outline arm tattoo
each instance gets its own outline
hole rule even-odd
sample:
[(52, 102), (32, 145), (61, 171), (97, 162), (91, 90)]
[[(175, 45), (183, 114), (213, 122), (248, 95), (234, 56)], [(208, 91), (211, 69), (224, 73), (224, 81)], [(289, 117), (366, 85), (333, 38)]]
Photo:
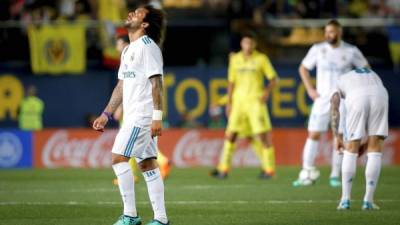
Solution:
[(116, 86), (113, 91), (112, 95), (104, 111), (112, 113), (114, 113), (118, 107), (122, 102), (123, 85), (123, 81), (121, 80), (119, 80)]
[(152, 89), (153, 105), (155, 110), (162, 110), (162, 103), (163, 89), (163, 85), (162, 76), (160, 75), (155, 75), (150, 77), (150, 81), (152, 85)]
[(340, 102), (340, 96), (338, 92), (337, 92), (335, 93), (334, 93), (331, 99), (331, 125), (332, 133), (336, 136), (339, 134), (338, 129), (340, 118), (339, 106)]

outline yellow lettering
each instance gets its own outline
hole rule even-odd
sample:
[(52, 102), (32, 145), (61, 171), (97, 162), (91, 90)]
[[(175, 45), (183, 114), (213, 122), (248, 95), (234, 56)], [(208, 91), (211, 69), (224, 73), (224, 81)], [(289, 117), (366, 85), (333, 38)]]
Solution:
[[(310, 107), (307, 103), (308, 94), (307, 93), (304, 84), (301, 82), (297, 89), (296, 97), (298, 109), (302, 115), (309, 115), (310, 113)], [(313, 77), (311, 80), (313, 84), (314, 85), (315, 85), (316, 81)]]
[(212, 79), (209, 84), (210, 98), (210, 103), (213, 104), (217, 104), (217, 102), (226, 94), (220, 94), (219, 91), (221, 89), (226, 89), (228, 85), (228, 81), (225, 79)]
[(6, 117), (7, 112), (9, 114), (11, 119), (13, 120), (17, 120), (17, 112), (24, 95), (24, 89), (22, 83), (15, 76), (9, 75), (2, 75), (4, 76), (0, 76), (0, 120), (4, 120)]
[(280, 118), (291, 118), (296, 116), (296, 110), (293, 108), (283, 108), (281, 104), (285, 102), (290, 102), (294, 101), (294, 97), (293, 93), (287, 92), (282, 92), (281, 88), (291, 88), (295, 86), (295, 81), (294, 79), (286, 78), (280, 78), (279, 82), (277, 87), (273, 89), (272, 104), (272, 113), (275, 117)]
[[(202, 83), (197, 79), (192, 78), (188, 78), (179, 83), (176, 89), (175, 96), (176, 106), (179, 113), (187, 112), (190, 117), (195, 118), (196, 118), (202, 115), (205, 111), (207, 107), (207, 94), (206, 89)], [(197, 92), (198, 96), (198, 103), (193, 109), (189, 110), (187, 108), (185, 102), (185, 92), (190, 88), (194, 89)]]

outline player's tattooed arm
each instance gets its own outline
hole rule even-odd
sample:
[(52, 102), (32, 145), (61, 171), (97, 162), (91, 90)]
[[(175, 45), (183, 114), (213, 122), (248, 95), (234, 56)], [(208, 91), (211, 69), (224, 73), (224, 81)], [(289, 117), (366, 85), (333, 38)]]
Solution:
[[(162, 110), (162, 106), (163, 88), (163, 83), (162, 76), (159, 74), (150, 77), (150, 81), (152, 85), (152, 92), (153, 104), (154, 110), (158, 110)], [(161, 136), (162, 132), (162, 121), (156, 118), (155, 119), (154, 111), (153, 112), (153, 118), (151, 128), (151, 133), (152, 137), (159, 136)]]
[(331, 126), (332, 132), (336, 138), (339, 134), (338, 127), (339, 127), (340, 115), (339, 111), (340, 99), (340, 94), (337, 92), (333, 94), (331, 98)]
[(113, 114), (122, 102), (123, 97), (123, 81), (121, 80), (120, 79), (114, 89), (110, 99), (104, 111)]
[(162, 110), (162, 103), (163, 89), (163, 85), (162, 76), (160, 75), (154, 75), (150, 77), (150, 81), (152, 85), (152, 89), (153, 105), (155, 110)]

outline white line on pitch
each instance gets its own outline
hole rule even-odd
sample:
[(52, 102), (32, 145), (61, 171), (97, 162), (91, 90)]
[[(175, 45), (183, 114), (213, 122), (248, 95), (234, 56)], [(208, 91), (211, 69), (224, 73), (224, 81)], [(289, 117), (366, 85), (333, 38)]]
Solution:
[[(322, 204), (330, 204), (337, 203), (339, 200), (289, 200), (291, 201), (285, 200), (274, 200), (258, 201), (238, 200), (233, 201), (167, 201), (166, 204), (171, 205), (208, 205), (231, 204), (235, 204), (239, 205), (244, 204)], [(70, 201), (66, 202), (24, 202), (10, 201), (8, 202), (0, 202), (0, 206), (21, 205), (64, 205), (68, 206), (73, 205), (121, 205), (122, 203), (118, 201), (109, 201), (87, 202)], [(376, 202), (400, 202), (400, 199), (383, 199)], [(139, 201), (135, 204), (144, 205), (150, 204), (146, 201)], [(355, 202), (359, 202), (359, 200), (354, 200)]]
[[(85, 193), (90, 192), (88, 193), (95, 192), (114, 192), (118, 190), (118, 189), (115, 185), (115, 188), (74, 188), (70, 189), (66, 188), (61, 188), (57, 189), (57, 188), (48, 189), (44, 188), (32, 189), (22, 189), (4, 190), (0, 190), (0, 193), (8, 193), (6, 194), (15, 193)], [(184, 185), (180, 186), (170, 185), (167, 187), (171, 188), (176, 189), (203, 190), (212, 189), (233, 189), (248, 188), (255, 187), (253, 188), (258, 188), (261, 186), (253, 185)], [(148, 190), (144, 187), (139, 187), (136, 189), (141, 190)]]

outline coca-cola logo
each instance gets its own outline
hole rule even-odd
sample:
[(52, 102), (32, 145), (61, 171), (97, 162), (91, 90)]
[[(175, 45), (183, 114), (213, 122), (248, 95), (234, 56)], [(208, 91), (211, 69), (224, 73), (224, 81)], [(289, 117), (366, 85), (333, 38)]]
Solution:
[[(190, 130), (183, 135), (178, 141), (173, 151), (173, 159), (175, 166), (179, 167), (202, 166), (215, 166), (218, 162), (222, 148), (223, 148), (224, 139), (223, 137), (211, 138), (201, 137), (201, 131), (195, 130)], [(239, 142), (235, 151), (232, 161), (233, 166), (256, 166), (260, 164), (254, 153), (247, 144), (243, 144), (243, 142)]]
[(116, 131), (106, 131), (99, 136), (94, 138), (77, 138), (69, 137), (69, 131), (65, 130), (59, 130), (52, 134), (44, 146), (41, 157), (44, 166), (49, 168), (62, 167), (89, 167), (93, 168), (104, 167), (109, 167), (111, 164), (111, 149), (116, 135)]

